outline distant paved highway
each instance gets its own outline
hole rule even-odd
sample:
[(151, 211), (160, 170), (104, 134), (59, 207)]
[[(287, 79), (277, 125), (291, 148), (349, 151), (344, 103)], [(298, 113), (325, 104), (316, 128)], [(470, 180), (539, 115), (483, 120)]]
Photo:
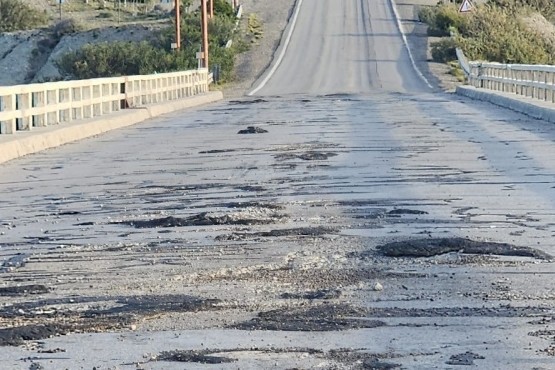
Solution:
[(394, 91), (429, 92), (430, 88), (415, 72), (408, 52), (403, 42), (390, 1), (350, 0), (346, 1), (326, 0), (302, 0), (292, 18), (295, 22), (291, 24), (287, 34), (294, 29), (291, 37), (283, 42), (286, 52), (268, 82), (255, 93), (261, 95), (357, 93), (365, 93), (379, 89)]

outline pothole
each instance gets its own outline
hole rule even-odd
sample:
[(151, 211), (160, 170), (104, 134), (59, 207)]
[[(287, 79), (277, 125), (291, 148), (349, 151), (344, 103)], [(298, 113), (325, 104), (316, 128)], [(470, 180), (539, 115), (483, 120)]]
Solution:
[(131, 220), (112, 222), (112, 224), (123, 224), (132, 226), (136, 228), (150, 228), (173, 227), (205, 226), (222, 225), (260, 225), (278, 222), (285, 217), (284, 215), (257, 211), (246, 211), (229, 214), (225, 214), (221, 215), (205, 212), (195, 215), (187, 217), (180, 217), (170, 216), (145, 220)]
[(248, 321), (231, 326), (231, 328), (246, 330), (264, 330), (287, 331), (336, 331), (363, 328), (374, 328), (385, 326), (385, 322), (378, 320), (370, 320), (365, 317), (365, 311), (346, 305), (334, 305), (328, 304), (308, 308), (292, 309), (281, 309), (258, 313), (258, 316)]
[(377, 246), (376, 249), (386, 256), (391, 257), (429, 257), (454, 252), (458, 252), (470, 254), (529, 257), (545, 260), (553, 260), (552, 256), (540, 250), (534, 248), (519, 246), (503, 243), (475, 241), (464, 238), (430, 238), (426, 239), (418, 239), (394, 242), (389, 243)]

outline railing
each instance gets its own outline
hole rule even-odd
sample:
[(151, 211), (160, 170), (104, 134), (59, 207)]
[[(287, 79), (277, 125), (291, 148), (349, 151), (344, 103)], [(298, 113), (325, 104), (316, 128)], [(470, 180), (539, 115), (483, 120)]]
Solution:
[(516, 94), (544, 101), (555, 103), (555, 66), (541, 65), (505, 64), (485, 62), (467, 61), (461, 50), (457, 49), (457, 56), (462, 69), (464, 70), (469, 84), (475, 87)]
[(0, 134), (13, 134), (19, 131), (27, 131), (35, 127), (49, 126), (67, 122), (95, 117), (121, 110), (174, 100), (207, 92), (210, 77), (206, 69), (148, 75), (93, 79), (0, 87)]

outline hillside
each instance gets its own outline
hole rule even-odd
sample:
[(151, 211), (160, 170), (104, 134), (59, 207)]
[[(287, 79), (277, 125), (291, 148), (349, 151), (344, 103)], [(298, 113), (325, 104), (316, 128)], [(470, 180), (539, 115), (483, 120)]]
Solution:
[(102, 2), (90, 0), (88, 5), (82, 0), (65, 0), (62, 9), (61, 20), (56, 0), (21, 0), (49, 14), (51, 20), (48, 28), (26, 31), (3, 33), (0, 37), (0, 85), (12, 85), (59, 80), (64, 78), (58, 71), (55, 62), (61, 55), (77, 49), (86, 44), (113, 41), (140, 41), (152, 37), (155, 31), (171, 23), (170, 7), (157, 6), (148, 10), (139, 6), (135, 6), (129, 1), (127, 7), (114, 8), (114, 4), (108, 2), (106, 7), (101, 6)]

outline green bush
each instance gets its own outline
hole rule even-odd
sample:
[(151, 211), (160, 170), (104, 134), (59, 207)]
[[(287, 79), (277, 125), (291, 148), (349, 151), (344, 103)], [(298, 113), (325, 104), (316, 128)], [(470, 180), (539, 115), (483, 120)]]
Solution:
[(214, 0), (214, 14), (217, 15), (226, 17), (230, 18), (234, 18), (235, 17), (235, 13), (232, 6), (230, 2), (225, 0)]
[[(58, 66), (63, 73), (82, 79), (128, 75), (149, 74), (191, 69), (196, 68), (197, 64), (196, 53), (200, 50), (201, 40), (200, 13), (198, 11), (191, 13), (183, 12), (181, 16), (181, 50), (173, 51), (169, 48), (175, 40), (175, 27), (171, 26), (161, 32), (156, 41), (139, 43), (121, 42), (93, 44), (87, 45), (77, 51), (64, 55), (58, 62)], [(209, 57), (210, 67), (216, 65), (220, 66), (220, 81), (224, 82), (232, 79), (235, 56), (240, 52), (245, 50), (245, 42), (241, 42), (240, 35), (235, 30), (235, 21), (232, 10), (225, 0), (215, 0), (215, 17), (209, 21)], [(235, 39), (232, 48), (224, 48), (229, 39)]]
[(457, 59), (456, 52), (456, 44), (453, 38), (449, 37), (433, 43), (431, 45), (431, 52), (433, 60), (437, 62), (446, 63)]
[(457, 4), (440, 4), (433, 7), (424, 7), (419, 10), (419, 19), (428, 25), (428, 34), (431, 36), (449, 36), (451, 28), (459, 29), (464, 26), (467, 21), (466, 15), (459, 12)]
[(457, 44), (461, 46), (468, 58), (472, 60), (484, 60), (505, 63), (528, 64), (553, 64), (555, 60), (554, 50), (544, 38), (529, 30), (511, 11), (498, 7), (487, 6), (471, 14), (467, 26), (461, 29), (459, 34), (456, 38)]
[(9, 32), (37, 28), (46, 25), (48, 21), (46, 14), (36, 9), (25, 4), (19, 0), (0, 0), (0, 32)]
[(74, 52), (66, 54), (58, 61), (58, 65), (61, 70), (80, 79), (86, 79), (100, 77), (111, 77), (125, 75), (137, 75), (167, 72), (177, 70), (192, 69), (191, 60), (182, 52), (175, 52), (169, 53), (144, 41), (139, 43), (129, 42), (120, 42), (89, 44)]
[(518, 12), (524, 8), (528, 8), (538, 12), (545, 16), (547, 18), (553, 18), (555, 15), (555, 2), (552, 0), (489, 0), (488, 3), (489, 5), (499, 7), (508, 10), (512, 12)]

